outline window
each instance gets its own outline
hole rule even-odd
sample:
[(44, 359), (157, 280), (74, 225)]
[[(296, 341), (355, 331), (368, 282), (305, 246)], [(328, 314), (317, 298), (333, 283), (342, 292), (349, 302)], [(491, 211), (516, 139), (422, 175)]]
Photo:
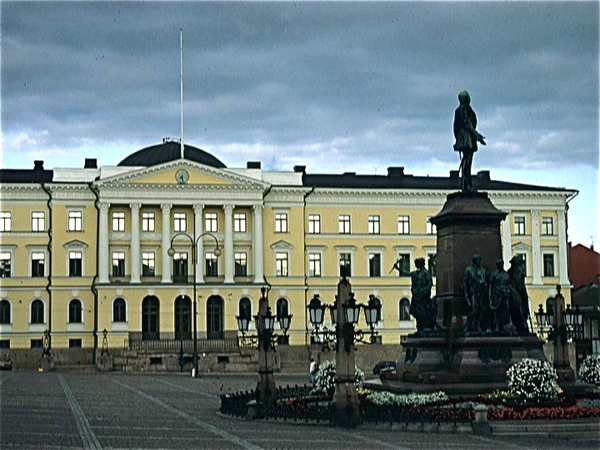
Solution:
[(244, 298), (240, 299), (238, 309), (238, 313), (239, 317), (250, 318), (252, 317), (251, 300), (246, 297), (242, 297)]
[(142, 215), (142, 231), (149, 232), (155, 231), (155, 214), (150, 212), (143, 212)]
[(436, 276), (436, 259), (437, 255), (433, 253), (427, 255), (427, 268), (433, 278)]
[(288, 214), (286, 213), (276, 213), (275, 216), (275, 232), (280, 233), (287, 233), (288, 231)]
[(368, 217), (368, 233), (371, 234), (380, 234), (381, 223), (380, 222), (381, 220), (379, 215), (373, 215)]
[(411, 261), (410, 259), (411, 255), (407, 253), (398, 254), (398, 258), (394, 266), (394, 268), (398, 270), (398, 275), (401, 277), (410, 276), (411, 268)]
[(210, 252), (209, 251), (206, 255), (205, 259), (206, 263), (206, 268), (205, 275), (214, 277), (218, 276), (218, 258), (214, 253)]
[(369, 276), (372, 277), (380, 277), (381, 275), (381, 254), (377, 253), (372, 253), (374, 254), (369, 254), (368, 259), (369, 257)]
[(173, 256), (173, 282), (188, 282), (188, 264), (187, 266), (188, 254), (186, 253), (176, 252)]
[(69, 348), (82, 348), (82, 340), (80, 339), (69, 339)]
[(288, 254), (286, 253), (276, 253), (276, 276), (281, 277), (287, 277), (288, 275)]
[(11, 253), (7, 252), (0, 252), (0, 277), (11, 277)]
[(543, 254), (543, 276), (546, 277), (554, 277), (555, 275), (554, 258), (554, 254), (549, 253), (551, 254)]
[(82, 305), (81, 301), (77, 299), (74, 299), (69, 302), (68, 313), (68, 319), (69, 323), (82, 323)]
[(542, 235), (551, 236), (549, 235), (554, 235), (554, 231), (553, 218), (551, 217), (542, 217)]
[(10, 212), (0, 212), (0, 232), (4, 232), (11, 231), (12, 227), (12, 213)]
[(339, 259), (340, 265), (339, 263), (340, 271), (340, 277), (347, 276), (345, 277), (349, 277), (352, 275), (351, 270), (351, 253), (340, 253)]
[(116, 298), (113, 303), (113, 322), (126, 322), (126, 301), (122, 298)]
[(113, 252), (112, 257), (112, 277), (125, 277), (125, 252)]
[(45, 255), (43, 252), (33, 252), (31, 256), (31, 277), (45, 277), (45, 272), (44, 267)]
[(69, 251), (69, 277), (78, 277), (82, 276), (82, 252), (76, 251)]
[(174, 213), (173, 218), (174, 216), (174, 231), (177, 232), (182, 232), (187, 231), (187, 214), (185, 213)]
[(31, 347), (32, 349), (37, 348), (43, 348), (43, 339), (31, 339)]
[(320, 253), (310, 253), (309, 256), (309, 276), (314, 277), (321, 277), (321, 270), (322, 266), (321, 255)]
[(112, 217), (112, 231), (119, 232), (125, 231), (125, 213), (123, 212), (113, 212)]
[(247, 231), (246, 213), (235, 213), (234, 216), (234, 232), (243, 233)]
[(349, 215), (340, 215), (338, 224), (339, 224), (339, 234), (350, 234), (351, 232), (351, 216)]
[(0, 324), (10, 324), (11, 322), (11, 306), (9, 301), (4, 299), (0, 301)]
[(525, 235), (526, 233), (526, 220), (525, 216), (515, 216), (514, 219), (514, 235)]
[(410, 312), (410, 300), (407, 298), (402, 298), (399, 303), (399, 320), (402, 321), (410, 321), (411, 319)]
[(32, 219), (31, 227), (32, 231), (37, 232), (41, 232), (45, 231), (45, 213), (43, 212), (32, 212), (32, 214), (31, 221)]
[(155, 254), (152, 252), (142, 252), (142, 276), (147, 277), (155, 277)]
[(218, 230), (218, 217), (217, 213), (206, 213), (205, 216), (205, 231), (208, 232), (217, 232)]
[(41, 324), (45, 323), (44, 304), (42, 300), (36, 299), (31, 304), (31, 324)]
[(288, 316), (289, 314), (289, 304), (287, 299), (283, 298), (279, 298), (276, 303), (276, 305), (277, 317)]
[(313, 234), (320, 234), (321, 232), (321, 219), (320, 215), (316, 214), (310, 214), (308, 217), (308, 233)]
[(245, 253), (236, 253), (234, 254), (235, 266), (235, 276), (247, 276), (247, 254)]
[(523, 263), (522, 267), (523, 269), (523, 275), (527, 276), (527, 257), (526, 253), (515, 253), (515, 256), (520, 256), (521, 259)]
[(1, 339), (0, 342), (0, 349), (10, 349), (10, 340), (8, 339)]
[(398, 234), (410, 234), (410, 217), (407, 215), (402, 215), (398, 216)]
[(82, 231), (82, 211), (69, 211), (68, 216), (68, 231)]
[(431, 223), (430, 218), (431, 220), (431, 216), (428, 216), (427, 218), (426, 229), (427, 234), (431, 235), (435, 235), (437, 232), (436, 226), (435, 225)]

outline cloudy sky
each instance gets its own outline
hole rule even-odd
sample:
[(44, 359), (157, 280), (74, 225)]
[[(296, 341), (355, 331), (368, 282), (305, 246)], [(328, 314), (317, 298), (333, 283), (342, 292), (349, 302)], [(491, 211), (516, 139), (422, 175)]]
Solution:
[(587, 245), (598, 238), (599, 96), (599, 2), (240, 2), (1, 2), (1, 107), (2, 145), (1, 168), (32, 168), (34, 159), (44, 159), (46, 168), (82, 167), (85, 157), (97, 157), (100, 165), (114, 165), (138, 149), (161, 142), (164, 137), (180, 138), (180, 28), (184, 33), (184, 141), (212, 153), (230, 167), (244, 167), (248, 160), (261, 160), (264, 169), (290, 171), (296, 163), (306, 165), (309, 172), (386, 173), (388, 166), (406, 166), (406, 172), (418, 175), (446, 175), (459, 167), (459, 157), (453, 150), (452, 122), (458, 92), (467, 88), (479, 120), (478, 128), (489, 144), (476, 154), (473, 170), (491, 170), (491, 178), (577, 189), (580, 193), (569, 205), (569, 239)]

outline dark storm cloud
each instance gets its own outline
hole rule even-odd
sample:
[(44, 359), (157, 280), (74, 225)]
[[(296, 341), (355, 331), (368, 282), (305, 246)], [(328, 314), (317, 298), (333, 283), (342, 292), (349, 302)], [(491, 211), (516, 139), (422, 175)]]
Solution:
[(451, 124), (459, 90), (469, 89), (488, 146), (479, 156), (479, 166), (540, 169), (575, 164), (598, 165), (598, 4), (594, 2), (452, 3), (396, 2), (374, 3), (302, 3), (146, 2), (59, 3), (5, 2), (2, 6), (2, 91), (3, 165), (30, 165), (31, 155), (43, 155), (52, 166), (53, 155), (78, 155), (83, 151), (100, 158), (101, 164), (114, 164), (138, 148), (158, 142), (164, 136), (179, 137), (179, 28), (184, 29), (185, 97), (185, 141), (211, 151), (229, 166), (241, 166), (249, 159), (260, 159), (267, 168), (289, 170), (293, 163), (307, 164), (312, 171), (337, 171), (403, 165), (431, 170), (456, 165)]

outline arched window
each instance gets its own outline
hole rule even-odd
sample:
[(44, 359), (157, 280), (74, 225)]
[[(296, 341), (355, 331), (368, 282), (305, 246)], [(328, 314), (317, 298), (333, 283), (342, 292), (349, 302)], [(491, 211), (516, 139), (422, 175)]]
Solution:
[(159, 340), (159, 311), (160, 303), (158, 298), (154, 296), (147, 296), (142, 303), (142, 339), (147, 340)]
[(42, 300), (37, 299), (32, 302), (31, 307), (31, 324), (44, 324), (44, 304)]
[(11, 306), (9, 301), (4, 299), (0, 301), (0, 324), (10, 324), (11, 322)]
[(175, 301), (175, 335), (176, 339), (192, 339), (191, 326), (191, 300), (189, 297), (181, 295)]
[(279, 298), (277, 301), (276, 305), (277, 315), (278, 317), (285, 316), (289, 315), (289, 304), (287, 299), (283, 298)]
[(399, 303), (399, 320), (402, 321), (410, 321), (411, 319), (410, 312), (410, 300), (407, 298), (402, 298)]
[(207, 301), (207, 339), (223, 339), (223, 299), (217, 295), (212, 295)]
[(122, 298), (116, 298), (113, 303), (113, 322), (127, 322), (126, 315), (126, 301)]
[(244, 297), (239, 300), (238, 315), (241, 317), (245, 317), (250, 318), (252, 317), (251, 302), (247, 297)]
[(77, 299), (74, 299), (69, 302), (68, 313), (68, 323), (82, 323), (82, 305), (81, 301)]
[(548, 314), (550, 315), (554, 315), (554, 307), (555, 301), (553, 297), (548, 297), (546, 301), (546, 309)]

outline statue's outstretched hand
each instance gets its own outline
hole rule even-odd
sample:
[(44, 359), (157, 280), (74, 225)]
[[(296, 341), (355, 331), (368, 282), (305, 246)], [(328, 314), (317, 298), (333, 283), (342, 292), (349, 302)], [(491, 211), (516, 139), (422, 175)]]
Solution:
[(482, 145), (486, 145), (485, 138), (486, 137), (482, 135), (477, 132), (476, 133), (478, 143), (479, 141)]

